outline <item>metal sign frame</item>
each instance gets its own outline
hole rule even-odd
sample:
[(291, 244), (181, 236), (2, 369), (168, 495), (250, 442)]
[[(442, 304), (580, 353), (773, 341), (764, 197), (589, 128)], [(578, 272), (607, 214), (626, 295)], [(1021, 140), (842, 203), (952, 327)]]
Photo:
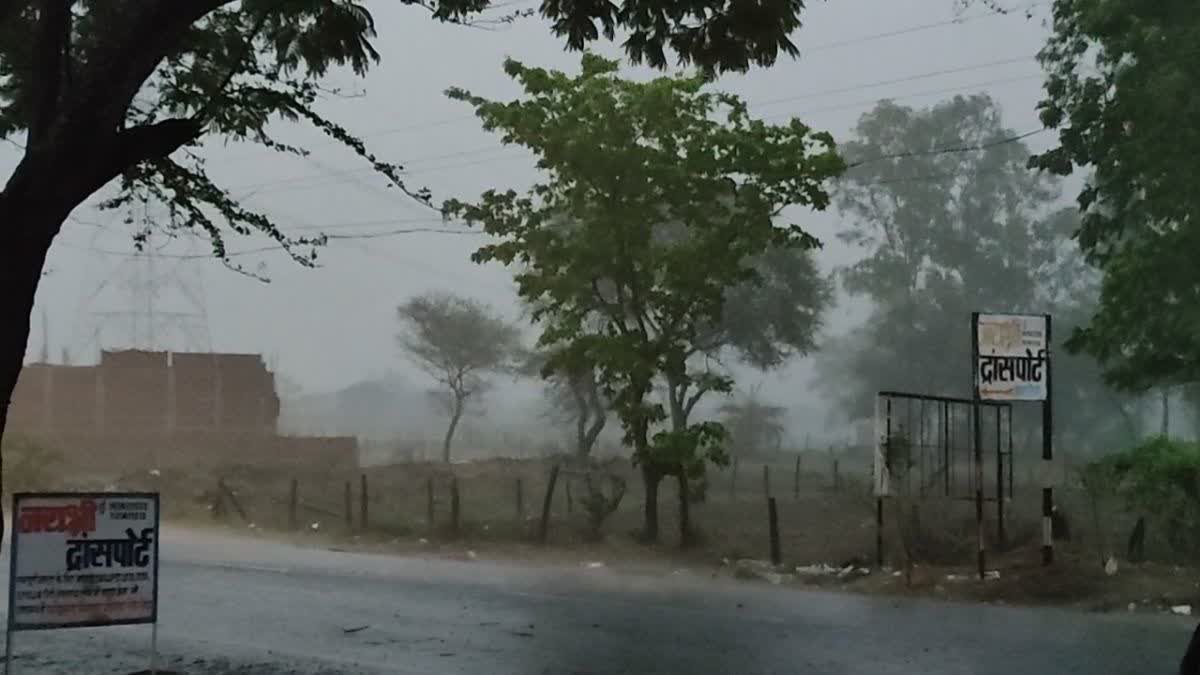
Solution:
[[(1018, 398), (1008, 400), (1040, 402), (1042, 409), (1042, 458), (1045, 463), (1053, 462), (1053, 399), (1052, 316), (1047, 314), (989, 313), (973, 312), (971, 316), (971, 350), (972, 390), (975, 403), (976, 429), (975, 447), (978, 456), (982, 442), (978, 425), (979, 407), (985, 400), (981, 398), (980, 385), (979, 325), (981, 315), (1021, 318), (1039, 317), (1044, 320), (1042, 365), (1045, 369), (1045, 384), (1043, 397), (1039, 399)], [(1052, 516), (1054, 508), (1052, 484), (1045, 484), (1042, 488), (1042, 566), (1050, 566), (1054, 561)], [(982, 577), (984, 564), (981, 539), (980, 545), (979, 570)]]

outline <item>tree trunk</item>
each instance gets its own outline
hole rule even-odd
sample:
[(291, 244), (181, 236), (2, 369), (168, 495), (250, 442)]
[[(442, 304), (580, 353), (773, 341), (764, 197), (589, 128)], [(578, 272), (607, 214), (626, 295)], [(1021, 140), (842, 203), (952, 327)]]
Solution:
[(1165, 438), (1169, 438), (1170, 430), (1170, 391), (1164, 387), (1161, 392), (1161, 435)]
[[(37, 291), (49, 246), (63, 219), (41, 212), (6, 190), (0, 193), (0, 447), (2, 447), (8, 416), (9, 405), (24, 361), (30, 328), (30, 320)], [(5, 534), (3, 508), (0, 502), (0, 542)], [(0, 487), (3, 483), (2, 451), (0, 452)]]
[(689, 480), (685, 467), (680, 464), (678, 476), (678, 490), (680, 529), (680, 545), (684, 548), (690, 547), (693, 542), (692, 532), (690, 524), (690, 501), (691, 503)]
[(451, 462), (451, 448), (453, 437), (462, 415), (464, 407), (464, 403), (461, 397), (455, 397), (451, 413), (451, 419), (446, 433), (444, 438), (442, 450), (442, 462), (448, 464)]
[(657, 543), (659, 531), (658, 508), (658, 488), (662, 478), (661, 473), (648, 462), (643, 462), (641, 467), (645, 491), (644, 512), (644, 520), (642, 536), (644, 543)]

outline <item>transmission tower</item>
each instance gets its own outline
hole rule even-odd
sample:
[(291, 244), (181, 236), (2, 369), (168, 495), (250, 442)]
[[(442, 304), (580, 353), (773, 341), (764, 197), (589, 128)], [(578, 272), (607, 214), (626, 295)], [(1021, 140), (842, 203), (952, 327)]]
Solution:
[[(160, 253), (165, 246), (151, 237), (145, 241), (141, 251), (130, 250), (116, 256), (119, 260), (83, 298), (78, 317), (87, 317), (89, 326), (81, 334), (84, 354), (106, 349), (135, 349), (151, 351), (211, 352), (211, 340), (201, 274), (197, 261), (189, 255)], [(195, 242), (187, 242), (189, 251), (195, 251)]]

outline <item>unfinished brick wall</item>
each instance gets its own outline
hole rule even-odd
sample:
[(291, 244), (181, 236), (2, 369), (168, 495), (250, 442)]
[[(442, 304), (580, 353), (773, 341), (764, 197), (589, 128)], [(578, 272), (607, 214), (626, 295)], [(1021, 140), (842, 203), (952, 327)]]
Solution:
[(267, 370), (259, 355), (221, 354), (175, 354), (164, 352), (127, 351), (113, 352), (103, 351), (99, 366), (68, 366), (37, 364), (25, 367), (17, 385), (10, 415), (14, 431), (57, 430), (108, 432), (172, 432), (182, 430), (275, 433), (279, 412), (279, 399), (275, 391), (274, 375)]
[(280, 408), (273, 375), (258, 355), (130, 351), (102, 352), (100, 363), (94, 366), (27, 365), (19, 378), (10, 410), (9, 427), (13, 433), (39, 439), (63, 453), (73, 468), (126, 470), (223, 464), (232, 462), (305, 463), (312, 465), (347, 466), (358, 462), (355, 438), (285, 438), (276, 434)]

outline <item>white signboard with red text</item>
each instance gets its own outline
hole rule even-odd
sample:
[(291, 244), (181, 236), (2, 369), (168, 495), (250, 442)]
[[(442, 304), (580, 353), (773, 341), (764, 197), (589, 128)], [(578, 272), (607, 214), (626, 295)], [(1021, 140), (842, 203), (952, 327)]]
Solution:
[(975, 381), (978, 398), (985, 400), (1018, 401), (1041, 401), (1047, 399), (1049, 360), (1049, 346), (1047, 342), (1048, 316), (1040, 315), (977, 314)]
[(13, 496), (12, 549), (9, 585), (8, 631), (155, 623), (157, 618), (159, 498), (155, 493), (22, 493)]

